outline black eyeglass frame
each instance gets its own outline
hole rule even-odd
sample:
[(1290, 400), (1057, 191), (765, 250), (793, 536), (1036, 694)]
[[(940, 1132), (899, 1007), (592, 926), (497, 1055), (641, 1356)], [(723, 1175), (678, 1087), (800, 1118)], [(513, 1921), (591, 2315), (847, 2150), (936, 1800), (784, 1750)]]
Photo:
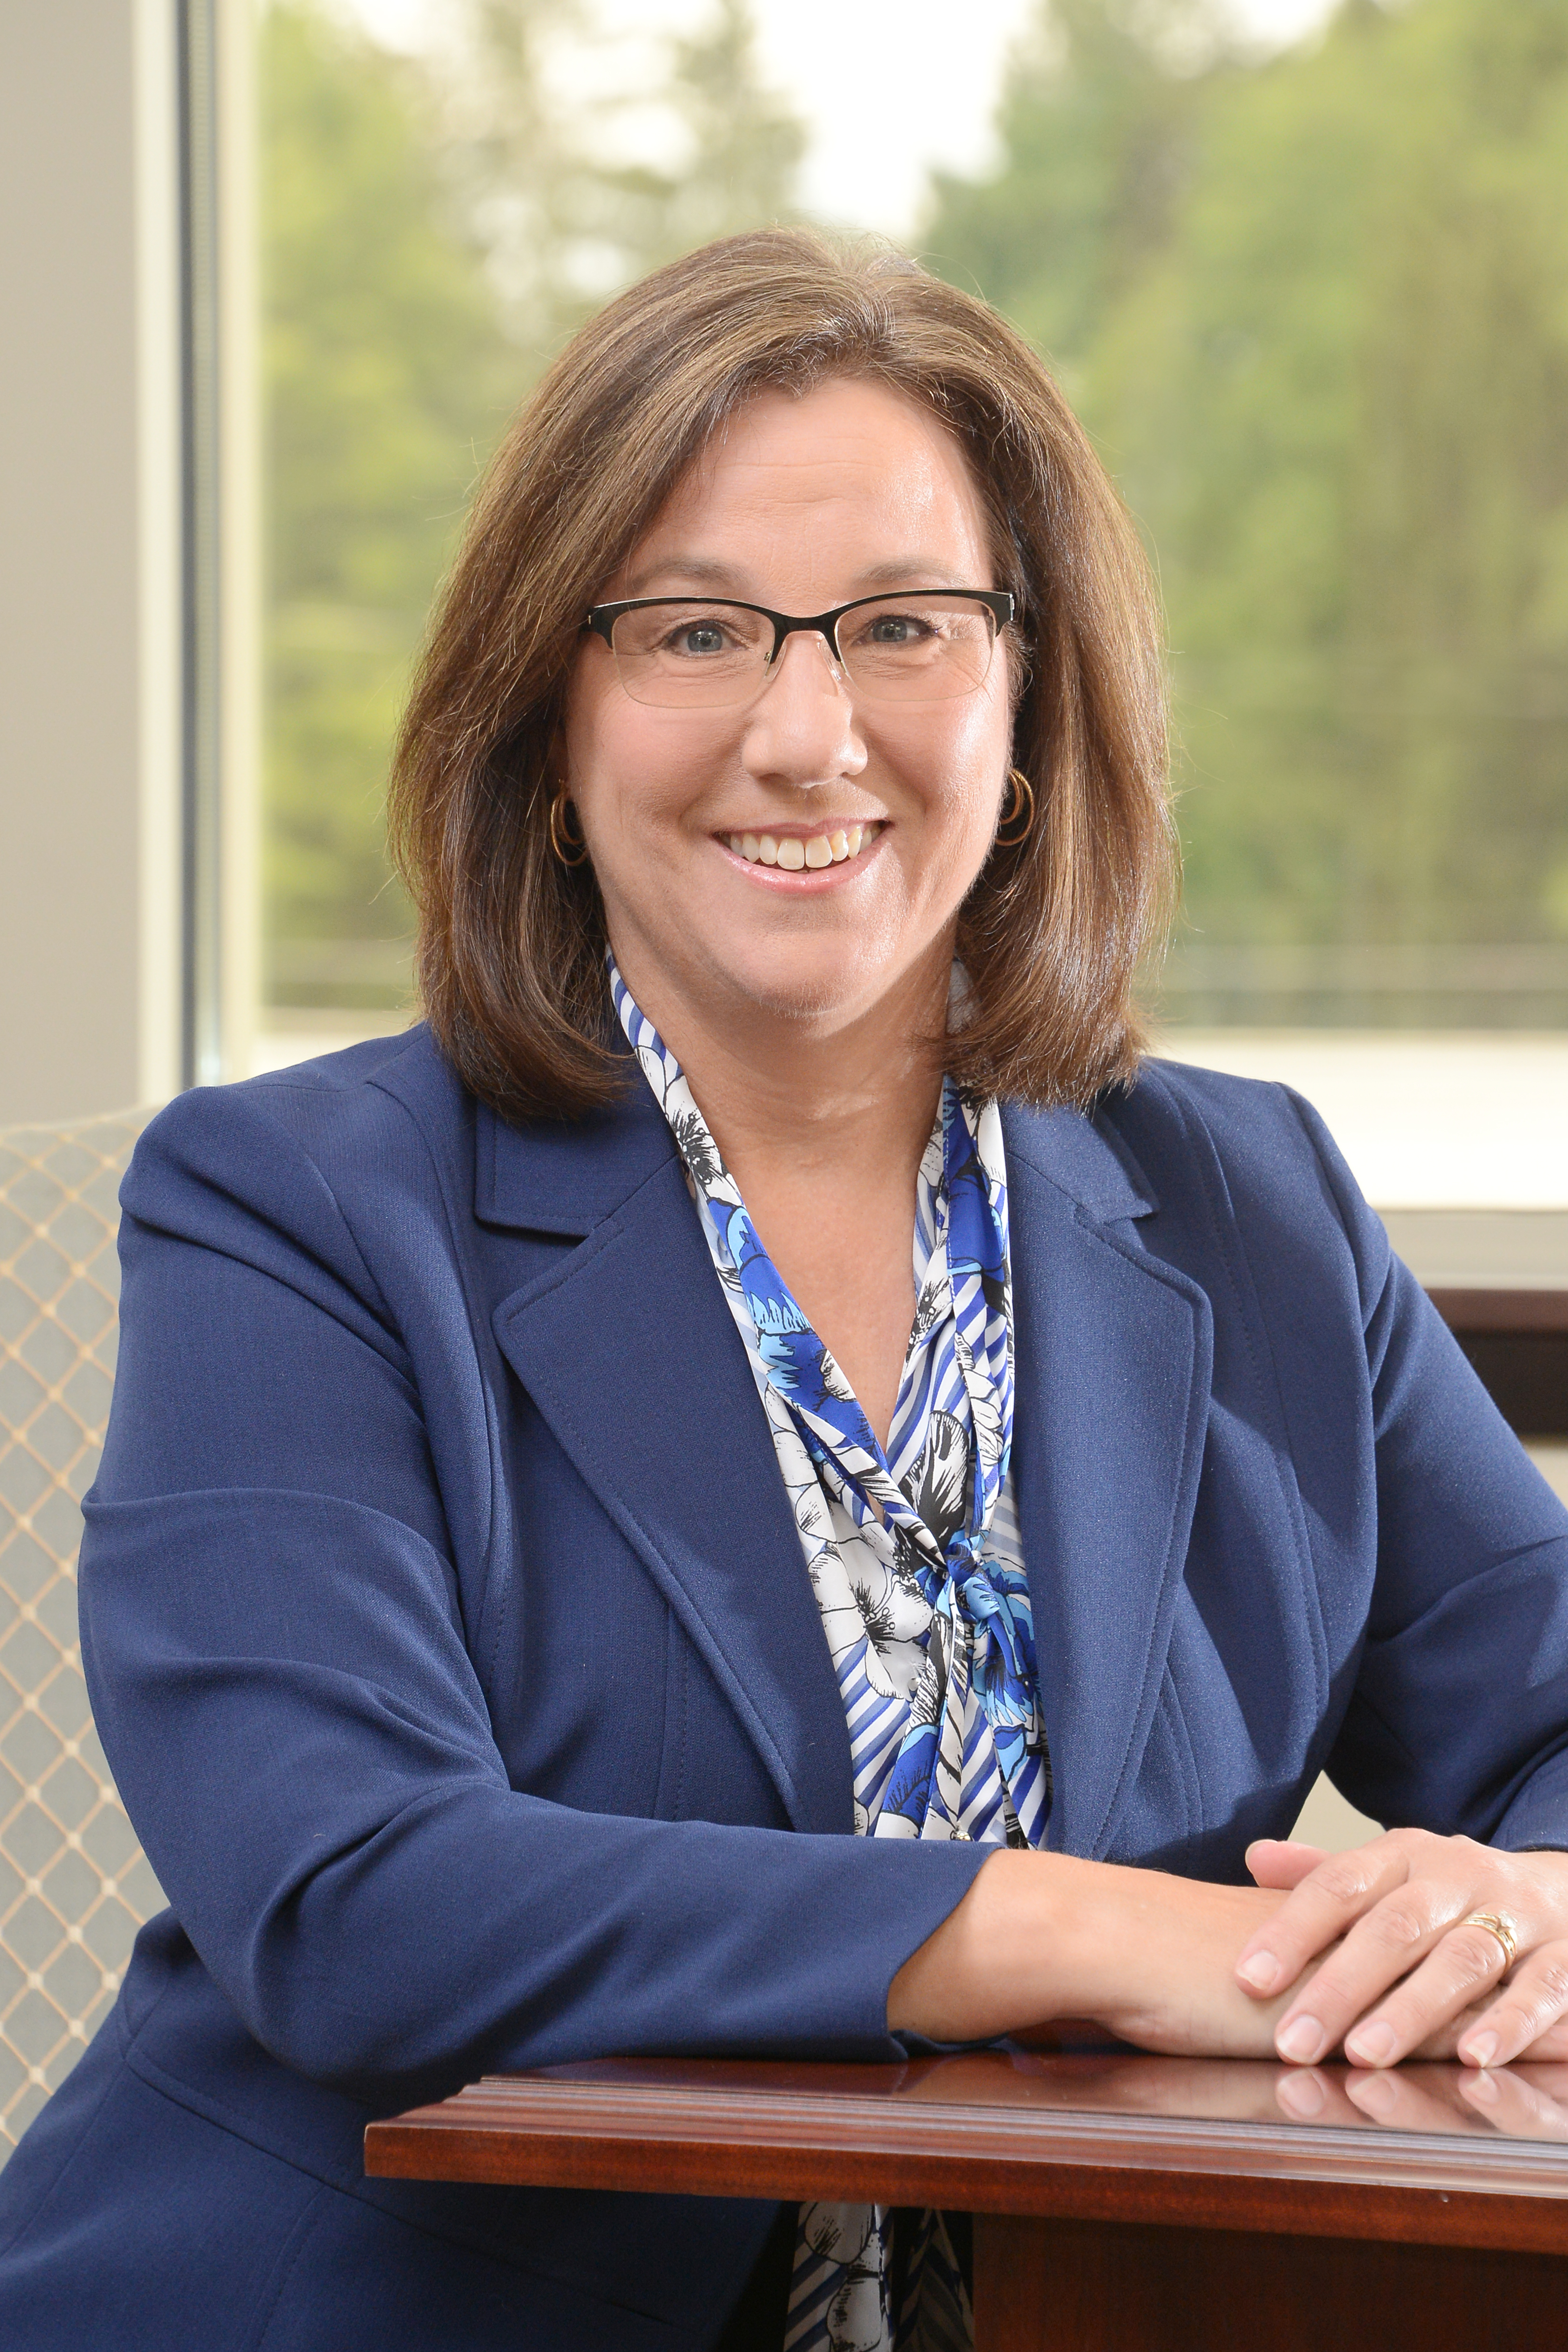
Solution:
[(706, 604), (752, 612), (773, 623), (774, 643), (763, 668), (770, 673), (789, 635), (801, 631), (822, 634), (840, 667), (847, 668), (837, 638), (837, 623), (848, 613), (870, 604), (896, 604), (900, 597), (956, 597), (980, 604), (993, 614), (998, 636), (1014, 620), (1016, 601), (1011, 592), (946, 588), (889, 590), (864, 596), (812, 616), (791, 615), (737, 598), (698, 594), (627, 599), (597, 605), (588, 612), (582, 626), (601, 637), (614, 655), (613, 632), (615, 622), (628, 611)]

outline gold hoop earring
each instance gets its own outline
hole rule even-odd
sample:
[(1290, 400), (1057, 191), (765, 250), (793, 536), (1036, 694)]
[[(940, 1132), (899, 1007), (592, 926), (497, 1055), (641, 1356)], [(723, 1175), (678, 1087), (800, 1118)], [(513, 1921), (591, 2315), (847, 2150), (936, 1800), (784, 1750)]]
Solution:
[(574, 837), (566, 827), (565, 812), (568, 805), (566, 786), (563, 785), (557, 792), (551, 803), (549, 817), (549, 831), (552, 847), (559, 862), (565, 867), (574, 868), (587, 862), (588, 852), (585, 841), (581, 835)]
[[(1035, 795), (1027, 777), (1015, 766), (1008, 771), (1008, 780), (1013, 788), (1012, 805), (1001, 820), (994, 840), (994, 846), (1011, 849), (1021, 845), (1032, 831), (1036, 812)], [(1010, 835), (1005, 833), (1001, 828), (1017, 821), (1021, 812), (1025, 812), (1018, 831)]]

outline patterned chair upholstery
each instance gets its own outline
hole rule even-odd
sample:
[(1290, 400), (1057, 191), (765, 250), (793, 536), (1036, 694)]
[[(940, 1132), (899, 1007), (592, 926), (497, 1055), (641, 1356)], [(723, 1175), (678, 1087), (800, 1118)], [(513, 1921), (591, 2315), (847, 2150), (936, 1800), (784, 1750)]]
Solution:
[(79, 1649), (75, 1570), (80, 1530), (79, 1498), (93, 1478), (103, 1438), (114, 1367), (119, 1272), (115, 1248), (118, 1185), (147, 1110), (60, 1128), (0, 1130), (0, 2161), (81, 2053), (115, 1995), (137, 1927), (163, 1899), (119, 1800), (92, 1724)]

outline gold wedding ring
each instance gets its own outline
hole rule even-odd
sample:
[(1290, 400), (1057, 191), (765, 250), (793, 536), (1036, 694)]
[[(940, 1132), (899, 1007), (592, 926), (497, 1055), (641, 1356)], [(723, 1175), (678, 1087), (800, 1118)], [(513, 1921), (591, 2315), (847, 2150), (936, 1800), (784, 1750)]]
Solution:
[(1510, 1922), (1501, 1915), (1490, 1913), (1479, 1913), (1468, 1916), (1463, 1924), (1482, 1928), (1494, 1937), (1501, 1947), (1505, 1957), (1505, 1971), (1512, 1967), (1517, 1958), (1518, 1947), (1516, 1932)]

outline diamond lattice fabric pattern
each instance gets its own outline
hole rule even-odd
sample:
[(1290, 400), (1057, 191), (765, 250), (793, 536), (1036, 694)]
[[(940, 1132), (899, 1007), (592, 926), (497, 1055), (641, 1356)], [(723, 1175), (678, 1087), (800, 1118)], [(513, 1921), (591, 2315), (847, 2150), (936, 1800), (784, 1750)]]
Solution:
[(95, 1474), (107, 1419), (117, 1337), (119, 1182), (146, 1111), (58, 1129), (0, 1132), (0, 2161), (79, 2056), (115, 1996), (137, 1927), (163, 1900), (118, 1798), (93, 1728), (78, 1645), (75, 1570), (80, 1531), (79, 1499)]

